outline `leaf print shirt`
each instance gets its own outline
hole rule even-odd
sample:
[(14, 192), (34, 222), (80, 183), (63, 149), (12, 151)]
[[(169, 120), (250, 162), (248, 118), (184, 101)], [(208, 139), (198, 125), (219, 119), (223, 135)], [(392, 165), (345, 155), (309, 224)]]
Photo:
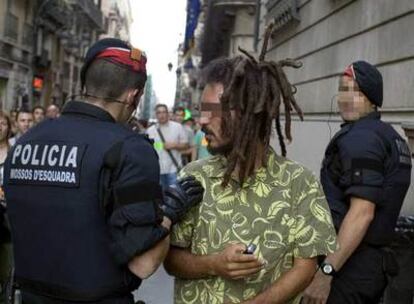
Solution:
[[(336, 249), (336, 237), (329, 209), (320, 184), (310, 171), (298, 164), (277, 155), (270, 149), (268, 156), (267, 166), (259, 169), (240, 186), (236, 180), (231, 180), (226, 189), (221, 186), (225, 170), (226, 159), (220, 155), (190, 163), (181, 172), (181, 176), (193, 175), (200, 181), (205, 189), (203, 201), (189, 212), (182, 221), (174, 226), (171, 236), (171, 245), (183, 248), (190, 248), (192, 254), (207, 255), (220, 252), (230, 243), (256, 244), (257, 248), (254, 254), (267, 262), (266, 266), (258, 273), (244, 280), (228, 280), (217, 276), (203, 279), (191, 280), (175, 278), (175, 304), (209, 304), (238, 303), (250, 299), (265, 290), (285, 272), (292, 268), (294, 258), (309, 258), (330, 253)], [(288, 303), (299, 303), (300, 296)]]

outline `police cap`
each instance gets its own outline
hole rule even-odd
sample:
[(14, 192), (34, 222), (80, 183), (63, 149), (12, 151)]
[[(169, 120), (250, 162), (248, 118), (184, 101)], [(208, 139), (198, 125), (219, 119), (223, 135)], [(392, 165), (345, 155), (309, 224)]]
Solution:
[(381, 74), (376, 67), (365, 61), (356, 61), (346, 68), (344, 74), (353, 78), (357, 83), (359, 87), (361, 92), (374, 104), (379, 107), (381, 107), (383, 102), (383, 80)]
[(124, 66), (132, 71), (139, 73), (144, 73), (146, 76), (146, 65), (147, 59), (145, 53), (138, 49), (133, 47), (126, 42), (115, 38), (106, 38), (96, 42), (87, 51), (81, 71), (81, 82), (82, 88), (84, 87), (86, 74), (89, 66), (95, 59), (101, 58), (115, 64)]

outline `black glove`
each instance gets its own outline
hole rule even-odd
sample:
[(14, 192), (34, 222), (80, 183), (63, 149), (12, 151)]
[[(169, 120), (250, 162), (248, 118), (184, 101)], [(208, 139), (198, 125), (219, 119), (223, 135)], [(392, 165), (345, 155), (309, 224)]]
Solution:
[(178, 180), (176, 185), (167, 188), (164, 193), (164, 201), (161, 203), (161, 207), (165, 214), (172, 222), (174, 224), (180, 220), (190, 208), (196, 205), (202, 201), (204, 190), (200, 182), (198, 182), (193, 176), (189, 176), (182, 179)]

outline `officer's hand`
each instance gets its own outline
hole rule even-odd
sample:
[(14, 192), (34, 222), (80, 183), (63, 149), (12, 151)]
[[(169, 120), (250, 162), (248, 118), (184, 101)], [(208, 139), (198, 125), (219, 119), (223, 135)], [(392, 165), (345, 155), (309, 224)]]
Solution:
[(303, 295), (302, 304), (325, 304), (327, 301), (330, 292), (331, 286), (332, 277), (324, 274), (319, 270), (315, 275), (312, 282), (304, 292)]
[(164, 200), (161, 204), (161, 208), (163, 209), (165, 215), (171, 220), (173, 224), (180, 220), (190, 208), (199, 203), (200, 203), (203, 197), (204, 189), (201, 184), (192, 176), (191, 176), (178, 180), (176, 185), (170, 187), (165, 190)]
[(215, 255), (212, 265), (213, 274), (227, 279), (233, 279), (235, 280), (244, 278), (256, 273), (260, 271), (264, 267), (264, 262), (256, 257), (254, 254), (243, 254), (247, 247), (243, 244), (230, 244), (221, 252)]

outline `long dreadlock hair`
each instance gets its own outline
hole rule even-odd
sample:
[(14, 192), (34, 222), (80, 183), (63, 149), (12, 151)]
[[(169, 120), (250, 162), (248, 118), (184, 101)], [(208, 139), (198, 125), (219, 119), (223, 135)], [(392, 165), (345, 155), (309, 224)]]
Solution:
[[(286, 59), (278, 62), (270, 61), (265, 61), (268, 43), (271, 36), (273, 24), (271, 24), (266, 31), (263, 45), (258, 61), (244, 49), (238, 48), (245, 55), (229, 59), (221, 59), (225, 69), (220, 70), (216, 68), (217, 76), (210, 72), (210, 80), (207, 75), (206, 83), (211, 83), (215, 82), (222, 83), (225, 89), (221, 99), (223, 117), (231, 117), (230, 111), (234, 112), (234, 119), (222, 119), (222, 131), (224, 136), (233, 139), (233, 145), (226, 155), (228, 162), (223, 182), (223, 186), (227, 185), (234, 170), (238, 167), (238, 174), (240, 185), (253, 173), (258, 159), (266, 167), (267, 152), (269, 147), (273, 121), (275, 124), (282, 155), (286, 157), (286, 148), (280, 120), (280, 104), (284, 104), (285, 125), (284, 129), (286, 138), (291, 142), (291, 115), (292, 107), (295, 109), (301, 120), (303, 120), (303, 114), (294, 97), (297, 89), (290, 84), (283, 70), (284, 66), (299, 68), (302, 64), (291, 59)], [(264, 148), (260, 154), (257, 149), (259, 143)]]

